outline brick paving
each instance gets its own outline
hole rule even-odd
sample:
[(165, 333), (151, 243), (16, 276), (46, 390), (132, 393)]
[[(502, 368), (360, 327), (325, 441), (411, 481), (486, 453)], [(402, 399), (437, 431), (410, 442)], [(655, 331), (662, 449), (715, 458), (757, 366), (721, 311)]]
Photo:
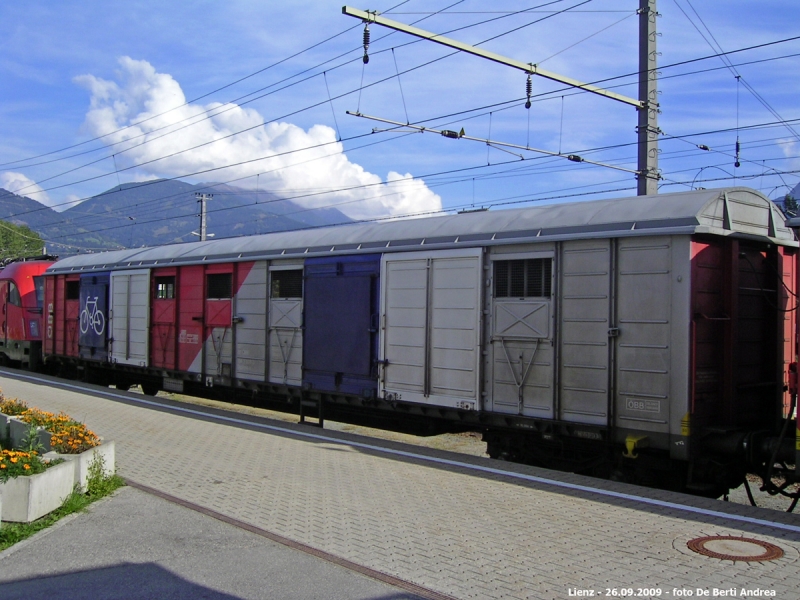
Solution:
[[(671, 598), (674, 588), (709, 591), (746, 588), (775, 590), (778, 598), (800, 599), (800, 534), (665, 508), (642, 507), (634, 501), (569, 492), (545, 485), (451, 469), (334, 442), (321, 442), (209, 421), (0, 377), (0, 387), (7, 396), (17, 396), (45, 410), (63, 411), (87, 423), (97, 434), (117, 442), (117, 471), (126, 478), (332, 554), (458, 598), (567, 599), (575, 589), (606, 593), (606, 588), (661, 588), (663, 598)], [(685, 547), (688, 540), (707, 535), (741, 535), (777, 544), (786, 552), (783, 558), (768, 562), (729, 562), (697, 555)], [(593, 485), (593, 480), (529, 469), (547, 477)], [(637, 489), (606, 482), (602, 485), (636, 495)], [(680, 503), (686, 497), (656, 492), (657, 497)], [(800, 517), (781, 517), (783, 521), (800, 525)], [(755, 514), (754, 509), (737, 507), (738, 514)], [(757, 518), (773, 518), (763, 510)], [(485, 459), (481, 464), (505, 465)]]

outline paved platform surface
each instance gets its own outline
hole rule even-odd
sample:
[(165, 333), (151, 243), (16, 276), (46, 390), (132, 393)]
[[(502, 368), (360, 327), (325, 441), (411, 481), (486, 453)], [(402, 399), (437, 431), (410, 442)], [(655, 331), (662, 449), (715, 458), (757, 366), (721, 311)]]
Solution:
[(125, 487), (112, 497), (92, 505), (89, 512), (75, 515), (0, 554), (0, 597), (4, 600), (27, 600), (45, 598), (49, 600), (237, 600), (285, 599), (290, 600), (423, 600), (417, 596), (202, 514), (131, 487)]
[[(329, 442), (175, 414), (138, 405), (1, 377), (0, 386), (6, 396), (17, 396), (42, 409), (64, 411), (88, 424), (98, 434), (117, 443), (117, 471), (126, 478), (339, 557), (458, 598), (566, 598), (576, 596), (625, 596), (630, 589), (636, 597), (671, 598), (690, 590), (696, 598), (700, 589), (711, 598), (729, 590), (728, 597), (741, 597), (741, 589), (761, 590), (783, 599), (800, 599), (800, 517), (638, 488), (500, 462), (408, 447), (409, 451), (500, 468), (515, 472), (677, 503), (687, 502), (700, 513), (559, 487), (373, 451), (357, 445), (358, 437), (334, 432)], [(690, 539), (711, 535), (744, 536), (778, 545), (786, 552), (781, 559), (765, 562), (724, 561), (696, 554), (685, 546)], [(733, 520), (735, 515), (784, 523), (790, 530)], [(308, 432), (310, 428), (279, 423), (282, 428)], [(732, 516), (703, 514), (703, 510), (724, 511)], [(386, 443), (396, 450), (403, 445)]]

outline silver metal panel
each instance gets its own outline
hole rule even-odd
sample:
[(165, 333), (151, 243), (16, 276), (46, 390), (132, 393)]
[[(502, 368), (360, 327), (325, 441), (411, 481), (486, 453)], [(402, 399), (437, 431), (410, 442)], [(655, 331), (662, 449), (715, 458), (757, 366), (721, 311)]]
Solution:
[(478, 407), (481, 297), (481, 250), (449, 251), (406, 253), (399, 255), (385, 255), (382, 262), (381, 327), (381, 360), (388, 361), (381, 373), (381, 393), (385, 398), (436, 405), (473, 409)]
[(389, 360), (390, 364), (384, 368), (382, 386), (385, 394), (399, 395), (402, 400), (404, 395), (410, 393), (417, 397), (424, 395), (426, 365), (428, 285), (428, 275), (429, 261), (428, 257), (415, 259), (410, 258), (406, 260), (385, 260), (382, 271), (382, 325), (381, 360)]
[(691, 239), (687, 236), (674, 236), (670, 238), (672, 255), (671, 300), (671, 332), (670, 363), (671, 377), (669, 418), (670, 422), (670, 434), (674, 436), (670, 450), (671, 458), (684, 460), (688, 458), (689, 446), (684, 437), (689, 434), (689, 428), (684, 426), (688, 420), (690, 409), (689, 387), (687, 383), (690, 379), (690, 331), (692, 315), (691, 304)]
[(495, 336), (500, 336), (504, 338), (523, 339), (550, 339), (550, 300), (527, 300), (505, 299), (494, 301), (493, 320), (494, 324), (493, 331)]
[(267, 347), (267, 286), (268, 274), (266, 261), (257, 261), (250, 270), (235, 298), (235, 314), (241, 321), (235, 325), (236, 331), (235, 374), (238, 379), (261, 382), (265, 381), (266, 375)]
[(616, 339), (616, 423), (619, 427), (666, 433), (669, 431), (672, 328), (671, 288), (672, 284), (672, 242), (669, 237), (619, 240), (617, 251), (617, 303), (616, 312), (619, 335)]
[(595, 424), (606, 424), (608, 411), (609, 339), (611, 300), (611, 241), (600, 239), (565, 243), (562, 250), (561, 269), (560, 361), (559, 393), (560, 399), (560, 419), (567, 421)]
[(477, 403), (478, 385), (477, 375), (478, 371), (481, 275), (480, 266), (480, 256), (434, 258), (432, 263), (430, 340), (431, 344), (430, 387), (432, 396), (444, 398), (463, 398)]
[(111, 362), (140, 366), (149, 366), (149, 311), (150, 285), (149, 270), (139, 270), (112, 273), (110, 290), (111, 300)]
[[(562, 239), (660, 235), (680, 229), (687, 234), (700, 230), (723, 234), (757, 232), (783, 244), (797, 246), (791, 231), (786, 228), (777, 208), (764, 195), (746, 188), (726, 188), (644, 196), (533, 206), (524, 208), (340, 226), (269, 234), (76, 256), (61, 260), (48, 269), (49, 273), (78, 271), (82, 269), (133, 268), (177, 263), (186, 264), (214, 261), (230, 261), (289, 256), (293, 253), (303, 256), (358, 251), (361, 244), (419, 239), (422, 248), (428, 239), (453, 239), (452, 245), (485, 246), (517, 241), (544, 242)], [(773, 231), (759, 218), (748, 217), (746, 204), (759, 205), (767, 213), (772, 212)], [(723, 229), (719, 205), (728, 195), (732, 229)], [(386, 252), (407, 251), (414, 247), (389, 245)], [(454, 241), (462, 236), (473, 236), (471, 241)]]
[(269, 336), (269, 381), (274, 383), (298, 386), (302, 384), (302, 364), (303, 334), (302, 329), (303, 299), (270, 299), (269, 315), (270, 319)]
[(231, 376), (230, 367), (232, 364), (233, 332), (231, 327), (213, 327), (211, 334), (205, 341), (205, 366), (204, 373), (207, 375), (222, 376)]
[(553, 347), (548, 340), (531, 340), (495, 338), (492, 343), (492, 403), (490, 409), (494, 412), (532, 416), (542, 418), (552, 418), (554, 394), (553, 377)]

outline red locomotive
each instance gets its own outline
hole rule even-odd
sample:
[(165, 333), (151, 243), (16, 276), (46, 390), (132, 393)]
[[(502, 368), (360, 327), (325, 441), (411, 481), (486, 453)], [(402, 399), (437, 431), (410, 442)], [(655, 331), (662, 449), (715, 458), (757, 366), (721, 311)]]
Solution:
[(26, 368), (37, 369), (41, 360), (42, 331), (43, 323), (44, 272), (54, 261), (55, 257), (39, 256), (4, 262), (0, 268), (0, 358), (4, 363), (19, 364)]

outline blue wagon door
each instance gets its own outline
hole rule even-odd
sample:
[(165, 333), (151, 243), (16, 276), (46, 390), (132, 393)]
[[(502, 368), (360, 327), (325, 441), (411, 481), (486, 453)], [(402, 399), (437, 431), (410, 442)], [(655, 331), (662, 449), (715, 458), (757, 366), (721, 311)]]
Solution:
[(81, 275), (79, 298), (80, 307), (79, 322), (79, 354), (83, 358), (105, 361), (108, 357), (108, 294), (110, 274), (108, 273)]
[(312, 390), (344, 393), (372, 397), (377, 391), (377, 367), (380, 254), (363, 256), (310, 258), (305, 263), (304, 337), (303, 354), (304, 370), (303, 383)]

